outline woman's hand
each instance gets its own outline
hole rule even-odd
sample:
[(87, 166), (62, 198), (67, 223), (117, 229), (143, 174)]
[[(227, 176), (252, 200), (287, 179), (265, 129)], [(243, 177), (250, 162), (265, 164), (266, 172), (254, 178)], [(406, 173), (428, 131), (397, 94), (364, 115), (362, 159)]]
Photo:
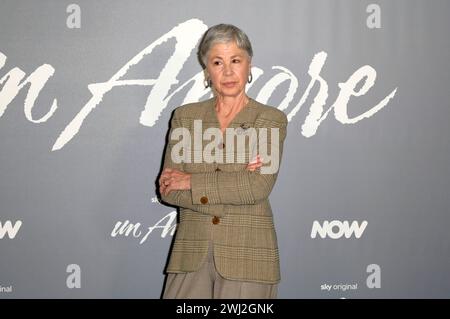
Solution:
[(175, 169), (167, 168), (163, 170), (163, 171), (159, 180), (160, 191), (162, 195), (167, 195), (173, 190), (187, 190), (191, 189), (191, 174)]
[(255, 159), (256, 160), (251, 161), (247, 166), (246, 169), (250, 171), (255, 171), (255, 170), (263, 165), (262, 160), (262, 159), (259, 154), (258, 154)]

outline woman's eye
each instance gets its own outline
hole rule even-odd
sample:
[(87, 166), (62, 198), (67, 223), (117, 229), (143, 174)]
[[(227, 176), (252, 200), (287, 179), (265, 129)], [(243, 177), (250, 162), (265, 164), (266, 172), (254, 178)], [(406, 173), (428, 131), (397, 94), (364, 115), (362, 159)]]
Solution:
[(214, 63), (213, 61), (214, 65), (220, 65), (220, 61), (214, 61)]
[(233, 59), (233, 61), (232, 59), (233, 63), (238, 63), (241, 61), (237, 59)]

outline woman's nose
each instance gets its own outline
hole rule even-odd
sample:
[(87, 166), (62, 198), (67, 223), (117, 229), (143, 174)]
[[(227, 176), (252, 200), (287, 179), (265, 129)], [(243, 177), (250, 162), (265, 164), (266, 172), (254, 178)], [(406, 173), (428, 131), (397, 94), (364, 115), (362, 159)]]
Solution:
[(232, 72), (232, 68), (230, 64), (224, 64), (224, 74), (227, 75), (231, 74)]

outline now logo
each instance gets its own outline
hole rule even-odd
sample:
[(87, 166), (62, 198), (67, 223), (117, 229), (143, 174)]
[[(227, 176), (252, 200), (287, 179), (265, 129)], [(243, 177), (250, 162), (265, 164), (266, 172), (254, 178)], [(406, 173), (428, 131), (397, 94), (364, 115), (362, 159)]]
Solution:
[(343, 221), (333, 220), (332, 222), (324, 221), (322, 225), (318, 221), (314, 221), (311, 232), (311, 238), (316, 238), (317, 234), (322, 238), (326, 238), (327, 236), (332, 239), (338, 239), (342, 237), (349, 238), (354, 234), (355, 238), (360, 238), (364, 231), (368, 223), (367, 221), (363, 221), (360, 226), (357, 221), (353, 221), (350, 225), (348, 221)]
[(0, 222), (0, 239), (3, 239), (6, 234), (8, 234), (8, 237), (11, 239), (15, 238), (16, 235), (22, 224), (22, 221), (20, 220), (16, 221), (13, 227), (11, 220), (10, 222), (9, 220), (4, 223), (3, 225), (1, 221)]

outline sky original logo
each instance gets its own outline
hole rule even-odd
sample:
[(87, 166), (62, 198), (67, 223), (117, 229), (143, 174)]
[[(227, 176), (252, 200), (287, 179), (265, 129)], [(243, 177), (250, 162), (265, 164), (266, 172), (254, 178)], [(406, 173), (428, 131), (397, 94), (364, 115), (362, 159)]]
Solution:
[(2, 286), (0, 283), (0, 293), (10, 293), (13, 291), (13, 287), (12, 285), (6, 286)]
[(333, 220), (332, 222), (324, 221), (321, 225), (319, 221), (314, 221), (311, 232), (311, 238), (316, 238), (318, 234), (322, 238), (339, 239), (343, 237), (350, 238), (353, 234), (357, 238), (361, 237), (364, 231), (367, 226), (368, 222), (364, 221), (359, 224), (358, 221), (353, 221), (350, 225), (349, 221), (343, 221)]

